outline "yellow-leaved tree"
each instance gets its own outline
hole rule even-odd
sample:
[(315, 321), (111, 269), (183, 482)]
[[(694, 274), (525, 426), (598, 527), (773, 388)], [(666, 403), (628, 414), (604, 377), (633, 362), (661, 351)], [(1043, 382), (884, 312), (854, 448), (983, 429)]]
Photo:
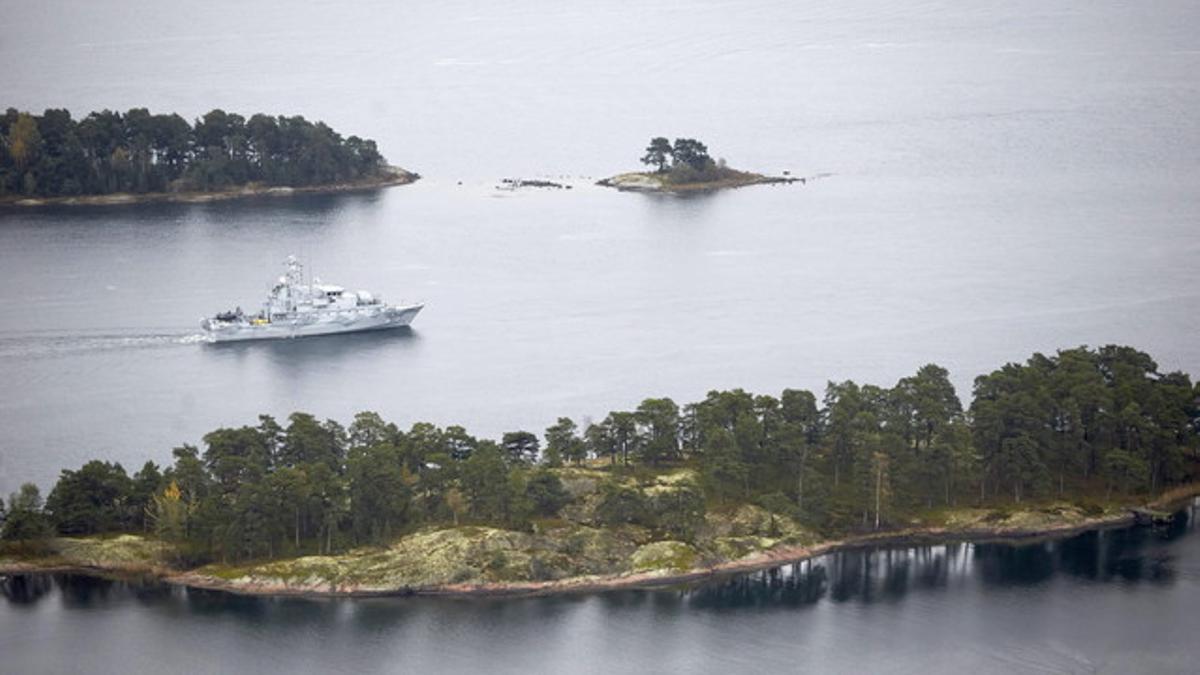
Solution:
[(161, 540), (174, 543), (183, 541), (187, 536), (189, 520), (193, 509), (191, 504), (183, 500), (181, 490), (176, 482), (172, 481), (161, 493), (154, 495), (151, 502), (147, 507), (147, 516), (154, 526), (155, 533)]

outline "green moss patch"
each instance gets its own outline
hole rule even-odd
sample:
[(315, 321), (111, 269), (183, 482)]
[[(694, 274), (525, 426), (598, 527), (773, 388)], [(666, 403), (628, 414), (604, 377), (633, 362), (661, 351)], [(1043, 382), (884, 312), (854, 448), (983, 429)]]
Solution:
[(698, 555), (697, 550), (689, 544), (677, 541), (660, 541), (647, 544), (639, 547), (632, 557), (631, 561), (633, 570), (638, 572), (657, 571), (676, 573), (686, 572), (695, 566)]

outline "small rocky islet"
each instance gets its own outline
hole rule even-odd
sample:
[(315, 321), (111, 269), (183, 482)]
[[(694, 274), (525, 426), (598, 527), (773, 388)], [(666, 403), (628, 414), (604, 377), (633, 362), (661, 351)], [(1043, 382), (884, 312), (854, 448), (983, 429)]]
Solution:
[(652, 171), (623, 173), (597, 181), (598, 185), (625, 191), (678, 193), (701, 192), (763, 184), (778, 184), (807, 183), (808, 178), (791, 176), (789, 171), (778, 177), (730, 168), (723, 159), (713, 159), (704, 143), (692, 138), (676, 138), (673, 143), (661, 136), (651, 139), (640, 161), (654, 169)]

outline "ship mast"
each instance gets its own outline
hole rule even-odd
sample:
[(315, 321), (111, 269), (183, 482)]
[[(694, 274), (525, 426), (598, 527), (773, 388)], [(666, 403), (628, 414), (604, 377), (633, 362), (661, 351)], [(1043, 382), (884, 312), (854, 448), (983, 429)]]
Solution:
[(304, 283), (302, 266), (295, 256), (289, 255), (286, 261), (287, 269), (286, 279), (288, 294), (288, 309), (289, 313), (294, 313), (297, 308), (297, 295)]

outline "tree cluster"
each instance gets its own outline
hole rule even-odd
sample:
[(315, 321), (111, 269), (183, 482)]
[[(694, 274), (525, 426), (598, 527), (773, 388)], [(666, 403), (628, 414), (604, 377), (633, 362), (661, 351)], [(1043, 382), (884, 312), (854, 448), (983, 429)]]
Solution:
[(644, 164), (652, 166), (670, 182), (680, 184), (715, 181), (719, 180), (732, 171), (723, 165), (723, 161), (715, 161), (709, 156), (707, 146), (696, 139), (688, 138), (676, 138), (673, 143), (664, 137), (654, 137), (650, 142), (640, 160)]
[(472, 437), (461, 427), (416, 423), (406, 432), (372, 412), (359, 413), (348, 427), (303, 413), (292, 413), (285, 427), (266, 415), (256, 425), (214, 430), (203, 438), (204, 450), (185, 445), (174, 450), (174, 464), (162, 470), (151, 462), (130, 477), (120, 465), (97, 461), (63, 473), (44, 504), (31, 484), (11, 499), (2, 532), (5, 539), (30, 539), (54, 531), (73, 535), (132, 530), (150, 531), (191, 551), (197, 559), (241, 559), (338, 550), (355, 545), (386, 542), (423, 524), (475, 523), (521, 528), (537, 517), (554, 517), (570, 500), (556, 467), (588, 462), (617, 474), (681, 465), (695, 468), (699, 484), (647, 493), (612, 479), (601, 486), (596, 511), (600, 524), (637, 524), (687, 540), (703, 525), (706, 508), (752, 502), (823, 529), (876, 528), (899, 522), (904, 513), (943, 505), (1153, 492), (1194, 477), (1200, 428), (1200, 390), (1185, 373), (1160, 373), (1150, 356), (1126, 346), (1041, 353), (976, 379), (971, 407), (964, 409), (944, 368), (929, 364), (889, 388), (849, 381), (829, 383), (821, 400), (810, 391), (786, 389), (778, 397), (735, 390), (710, 392), (704, 400), (681, 407), (668, 398), (645, 399), (634, 411), (612, 411), (604, 419), (579, 425), (564, 416), (544, 432), (545, 446), (530, 431), (509, 432), (499, 442)]
[(348, 181), (377, 175), (386, 165), (374, 142), (354, 136), (344, 138), (322, 122), (310, 122), (304, 118), (255, 114), (249, 118), (215, 109), (191, 124), (177, 114), (152, 114), (145, 108), (134, 108), (123, 114), (108, 110), (93, 112), (77, 122), (66, 109), (49, 109), (39, 116), (9, 108), (0, 119), (0, 194), (48, 197), (180, 191), (214, 191), (255, 183), (276, 186), (314, 186)]
[(260, 416), (258, 425), (217, 429), (203, 436), (203, 450), (189, 444), (173, 449), (174, 463), (164, 469), (150, 462), (130, 477), (120, 464), (92, 460), (77, 470), (64, 470), (43, 506), (36, 487), (28, 484), (12, 500), (3, 538), (26, 539), (48, 534), (50, 529), (66, 536), (132, 531), (149, 532), (181, 546), (191, 560), (236, 560), (313, 552), (324, 553), (355, 545), (386, 542), (422, 523), (463, 521), (521, 528), (532, 518), (553, 515), (568, 501), (559, 477), (538, 465), (539, 438), (527, 432), (506, 433), (501, 443), (473, 438), (457, 425), (442, 429), (420, 422), (404, 432), (372, 412), (359, 413), (348, 427), (303, 413), (292, 413), (284, 427), (270, 416)]
[(975, 380), (975, 397), (971, 409), (974, 445), (980, 457), (980, 491), (1007, 492), (1018, 502), (1026, 495), (1063, 494), (1072, 483), (1079, 485), (1098, 479), (1108, 492), (1157, 491), (1181, 479), (1194, 455), (1197, 430), (1197, 389), (1185, 373), (1158, 374), (1157, 364), (1146, 354), (1129, 347), (1109, 346), (1093, 351), (1084, 348), (1061, 351), (1051, 358), (1037, 353), (1024, 364), (1011, 364)]

